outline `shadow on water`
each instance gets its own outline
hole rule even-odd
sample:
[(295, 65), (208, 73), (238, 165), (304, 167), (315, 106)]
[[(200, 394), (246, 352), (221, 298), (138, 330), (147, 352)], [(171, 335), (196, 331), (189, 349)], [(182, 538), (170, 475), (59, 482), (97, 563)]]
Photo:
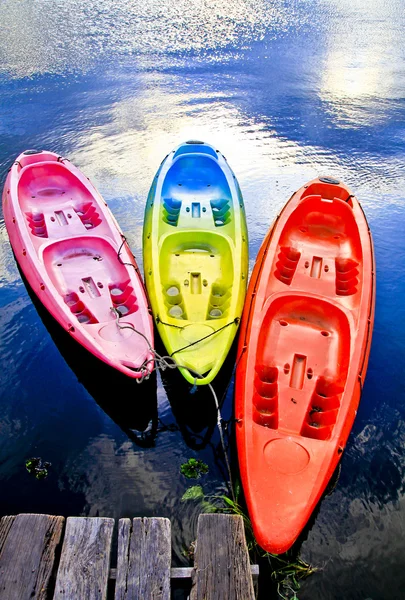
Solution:
[(155, 373), (146, 381), (139, 384), (133, 379), (102, 362), (73, 339), (48, 312), (32, 290), (24, 275), (18, 267), (22, 279), (29, 295), (43, 323), (65, 361), (72, 370), (79, 381), (102, 409), (122, 430), (132, 442), (141, 447), (146, 448), (154, 445), (158, 427), (157, 392), (157, 385)]
[[(196, 451), (204, 449), (211, 441), (217, 424), (217, 411), (215, 402), (210, 386), (193, 386), (188, 383), (177, 369), (171, 369), (161, 372), (162, 382), (174, 416), (180, 431), (187, 446)], [(227, 429), (232, 416), (232, 399), (228, 393), (233, 381), (233, 369), (235, 362), (236, 345), (234, 344), (220, 371), (212, 384), (216, 395), (221, 413), (222, 428)], [(156, 333), (156, 349), (161, 354), (166, 354), (162, 343)]]

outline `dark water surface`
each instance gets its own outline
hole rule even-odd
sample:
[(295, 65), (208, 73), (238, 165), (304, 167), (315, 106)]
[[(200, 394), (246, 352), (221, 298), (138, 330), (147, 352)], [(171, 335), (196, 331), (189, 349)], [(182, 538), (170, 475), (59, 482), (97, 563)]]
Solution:
[[(162, 158), (177, 144), (189, 138), (201, 138), (214, 144), (226, 155), (239, 180), (244, 195), (250, 238), (251, 266), (270, 223), (294, 190), (318, 174), (331, 174), (344, 180), (361, 200), (373, 233), (377, 264), (377, 300), (374, 333), (368, 373), (360, 408), (342, 463), (342, 473), (334, 493), (325, 499), (301, 549), (303, 557), (322, 569), (304, 583), (299, 597), (305, 600), (373, 600), (405, 598), (405, 396), (404, 392), (405, 332), (405, 42), (405, 8), (403, 0), (188, 0), (90, 1), (2, 0), (0, 7), (0, 170), (1, 184), (16, 155), (27, 148), (45, 148), (67, 156), (94, 182), (109, 204), (141, 264), (141, 237), (144, 205), (151, 180)], [(209, 463), (211, 472), (202, 481), (206, 492), (223, 493), (225, 486), (211, 397), (200, 391), (194, 395), (173, 376), (143, 388), (94, 362), (37, 312), (20, 277), (2, 219), (0, 223), (0, 338), (0, 514), (31, 512), (117, 517), (139, 515), (168, 516), (172, 521), (176, 564), (187, 564), (181, 550), (193, 540), (200, 506), (179, 501), (189, 483), (179, 472), (180, 463), (195, 455)], [(25, 471), (24, 461), (34, 455), (53, 462), (48, 480), (38, 482)], [(230, 363), (216, 386), (221, 397), (233, 370)], [(224, 417), (229, 419), (232, 409), (232, 384), (224, 402)], [(151, 420), (154, 428), (145, 435), (138, 434)]]

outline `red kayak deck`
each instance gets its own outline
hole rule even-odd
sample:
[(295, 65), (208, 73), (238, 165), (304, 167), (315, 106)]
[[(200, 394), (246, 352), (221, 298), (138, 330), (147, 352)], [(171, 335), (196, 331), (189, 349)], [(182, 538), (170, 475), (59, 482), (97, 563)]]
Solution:
[(257, 541), (266, 551), (281, 554), (291, 547), (310, 517), (340, 459), (354, 420), (367, 367), (374, 318), (375, 272), (371, 235), (363, 212), (357, 200), (345, 185), (329, 177), (312, 181), (296, 192), (286, 205), (263, 242), (252, 274), (242, 320), (236, 377), (237, 444), (242, 482), (250, 516)]
[[(146, 340), (131, 328), (139, 330), (153, 346), (153, 326), (144, 289), (136, 263), (115, 220), (104, 201), (86, 177), (68, 161), (51, 152), (27, 151), (19, 156), (8, 174), (3, 193), (3, 212), (11, 244), (17, 261), (29, 284), (46, 308), (75, 339), (96, 356), (111, 366), (132, 377), (138, 378), (143, 374), (137, 370), (151, 355)], [(118, 309), (120, 316), (118, 321), (123, 330), (117, 325), (117, 314), (111, 308)]]

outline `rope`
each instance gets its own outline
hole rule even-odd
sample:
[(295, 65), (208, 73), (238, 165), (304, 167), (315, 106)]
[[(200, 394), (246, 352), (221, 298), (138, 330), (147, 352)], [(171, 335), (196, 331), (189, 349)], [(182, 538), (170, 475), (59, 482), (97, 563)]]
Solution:
[(142, 283), (142, 279), (140, 271), (138, 265), (137, 265), (135, 257), (129, 248), (128, 246), (128, 249), (133, 258), (136, 264), (125, 262), (121, 259), (121, 255), (122, 249), (125, 243), (127, 243), (127, 238), (121, 233), (122, 242), (119, 248), (117, 253), (117, 257), (119, 261), (122, 265), (129, 266), (133, 267), (139, 276)]
[[(152, 347), (146, 336), (135, 328), (132, 324), (122, 325), (119, 322), (121, 315), (118, 309), (111, 307), (111, 311), (115, 314), (117, 327), (120, 329), (130, 329), (142, 337), (147, 343), (149, 350), (153, 358), (147, 358), (140, 367), (135, 370), (141, 373), (141, 377), (136, 379), (138, 384), (149, 378), (152, 371), (157, 370), (165, 371), (167, 369), (187, 369), (194, 378), (196, 383), (197, 379), (204, 379), (203, 375), (188, 367), (184, 367), (180, 365), (170, 356), (161, 356)], [(217, 413), (217, 424), (228, 473), (231, 494), (234, 502), (236, 502), (230, 465), (225, 445), (222, 427), (222, 419), (217, 396), (211, 383), (207, 383), (208, 386), (213, 396)], [(151, 371), (148, 367), (151, 362), (153, 366)]]
[[(238, 358), (237, 359), (232, 371), (232, 373), (221, 399), (221, 404), (222, 404), (228, 392), (230, 386), (232, 382), (233, 378), (236, 373), (237, 368), (242, 357), (246, 349), (246, 347), (244, 346)], [(237, 421), (235, 418), (234, 420), (235, 424)]]
[(181, 348), (174, 351), (170, 354), (170, 358), (171, 357), (176, 353), (180, 352), (189, 348), (207, 339), (223, 330), (233, 324), (238, 325), (240, 320), (239, 318), (235, 318), (234, 320), (226, 324), (220, 328), (201, 338)]
[(179, 329), (184, 329), (184, 326), (180, 326), (169, 323), (162, 321), (158, 314), (157, 316), (156, 319), (156, 324), (160, 324), (168, 326)]

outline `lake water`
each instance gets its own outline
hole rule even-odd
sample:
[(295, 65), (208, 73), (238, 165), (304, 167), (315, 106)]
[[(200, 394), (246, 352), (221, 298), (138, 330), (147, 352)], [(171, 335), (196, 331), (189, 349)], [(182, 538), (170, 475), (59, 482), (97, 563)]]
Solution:
[[(196, 137), (212, 143), (225, 154), (242, 187), (249, 229), (251, 267), (269, 225), (294, 190), (318, 174), (331, 174), (346, 182), (361, 201), (374, 237), (377, 266), (377, 297), (375, 326), (367, 378), (358, 415), (343, 458), (341, 475), (334, 493), (324, 500), (300, 550), (302, 557), (321, 569), (304, 583), (298, 598), (316, 600), (386, 600), (405, 598), (405, 376), (405, 278), (405, 13), (403, 0), (177, 0), (118, 0), (58, 1), (2, 0), (0, 7), (0, 169), (1, 185), (15, 157), (26, 148), (50, 149), (69, 158), (94, 182), (117, 218), (140, 264), (143, 212), (149, 186), (162, 158), (179, 142)], [(172, 520), (175, 564), (188, 564), (182, 552), (194, 538), (200, 505), (179, 500), (190, 483), (179, 471), (181, 464), (193, 455), (209, 463), (210, 471), (201, 481), (207, 493), (224, 493), (224, 468), (211, 397), (200, 390), (193, 396), (177, 377), (144, 387), (115, 376), (84, 354), (35, 308), (18, 273), (2, 218), (0, 222), (0, 446), (1, 514), (32, 512), (97, 516), (167, 516)], [(35, 455), (53, 463), (47, 480), (37, 481), (25, 471), (25, 459)], [(223, 417), (229, 420), (232, 414), (232, 383), (225, 394), (232, 371), (231, 359), (216, 385), (220, 396), (225, 395)], [(140, 434), (150, 420), (154, 424), (144, 435)]]

